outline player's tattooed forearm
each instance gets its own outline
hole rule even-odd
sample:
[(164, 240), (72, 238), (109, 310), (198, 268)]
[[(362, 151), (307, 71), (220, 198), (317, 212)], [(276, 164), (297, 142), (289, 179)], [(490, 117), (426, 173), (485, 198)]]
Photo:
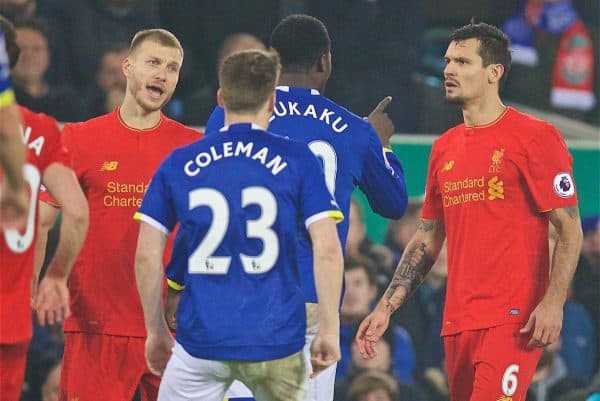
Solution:
[(572, 207), (568, 207), (564, 208), (564, 209), (569, 216), (570, 217), (573, 219), (577, 218), (579, 217), (578, 208), (577, 206), (570, 206)]
[(436, 220), (427, 220), (421, 219), (419, 225), (418, 230), (422, 231), (427, 232), (434, 230), (436, 230), (439, 228), (440, 222)]
[[(385, 305), (393, 312), (403, 303), (422, 282), (424, 278), (434, 264), (434, 260), (426, 251), (427, 247), (425, 243), (417, 243), (406, 249), (401, 261), (396, 270), (384, 298)], [(401, 287), (406, 291), (397, 291)]]

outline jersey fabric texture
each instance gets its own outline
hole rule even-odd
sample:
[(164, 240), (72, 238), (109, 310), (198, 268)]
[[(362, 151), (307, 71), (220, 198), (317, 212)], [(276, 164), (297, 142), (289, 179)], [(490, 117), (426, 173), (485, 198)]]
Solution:
[(8, 55), (6, 51), (5, 44), (4, 33), (0, 27), (0, 109), (6, 106), (11, 104), (15, 101), (15, 97), (14, 93), (12, 89), (10, 78), (10, 67), (9, 62)]
[[(279, 86), (276, 91), (276, 100), (274, 112), (269, 125), (269, 131), (307, 144), (313, 153), (322, 161), (326, 184), (335, 197), (343, 214), (348, 217), (352, 191), (358, 186), (365, 193), (370, 204), (374, 211), (386, 217), (397, 219), (401, 217), (407, 205), (407, 192), (401, 163), (389, 149), (384, 149), (375, 131), (368, 122), (333, 102), (314, 89)], [(301, 271), (302, 288), (307, 302), (317, 302), (316, 290), (314, 284), (312, 247), (307, 232), (300, 229), (298, 261)], [(207, 122), (206, 135), (214, 135), (224, 124), (224, 109), (217, 107)], [(179, 264), (176, 260), (171, 262), (167, 272), (169, 278), (173, 281), (181, 280), (181, 272), (185, 269), (184, 262)], [(347, 219), (337, 225), (339, 238), (344, 250), (349, 222)]]
[(127, 126), (121, 119), (118, 108), (113, 112), (84, 122), (64, 125), (63, 141), (73, 156), (73, 167), (89, 204), (90, 220), (87, 238), (73, 268), (69, 282), (72, 315), (65, 321), (65, 331), (128, 336), (145, 337), (145, 328), (140, 300), (135, 283), (134, 262), (139, 226), (132, 217), (141, 204), (143, 195), (153, 174), (163, 159), (174, 149), (197, 140), (201, 137), (199, 133), (161, 115), (160, 121), (155, 127), (140, 131)]
[(508, 107), (496, 121), (486, 126), (470, 128), (463, 124), (449, 130), (434, 142), (431, 154), (422, 218), (444, 221), (448, 244), (448, 285), (441, 335), (511, 323), (525, 322), (544, 294), (549, 282), (548, 217), (543, 212), (553, 209), (577, 205), (577, 199), (572, 174), (572, 159), (562, 138), (556, 129), (549, 124)]
[(37, 203), (39, 191), (44, 172), (52, 163), (59, 163), (70, 167), (70, 158), (62, 144), (59, 130), (56, 120), (47, 115), (35, 113), (23, 107), (19, 107), (20, 114), (23, 124), (23, 133), (27, 151), (27, 161), (24, 169), (26, 182), (31, 194), (30, 201), (30, 207), (26, 227), (20, 230), (8, 230), (0, 231), (0, 343), (13, 343), (20, 342), (30, 339), (32, 334), (32, 325), (30, 304), (35, 245), (37, 237)]
[(304, 299), (298, 278), (297, 251), (297, 232), (299, 226), (307, 227), (318, 219), (332, 217), (339, 220), (343, 216), (326, 188), (319, 162), (304, 144), (275, 136), (251, 124), (237, 124), (223, 128), (222, 133), (177, 150), (166, 159), (152, 179), (137, 218), (168, 234), (179, 221), (181, 232), (186, 240), (188, 271), (185, 275), (185, 287), (178, 306), (177, 340), (192, 357), (213, 360), (239, 360), (256, 361), (278, 359), (299, 351), (303, 347), (306, 324)]

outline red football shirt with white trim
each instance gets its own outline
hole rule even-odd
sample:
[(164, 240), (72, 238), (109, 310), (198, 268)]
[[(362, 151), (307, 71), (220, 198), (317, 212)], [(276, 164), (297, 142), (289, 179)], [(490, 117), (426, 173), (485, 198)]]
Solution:
[(552, 125), (509, 107), (498, 120), (486, 126), (469, 128), (462, 124), (449, 130), (434, 142), (431, 154), (424, 205), (422, 215), (423, 219), (444, 220), (448, 244), (448, 281), (442, 335), (448, 335), (467, 330), (485, 328), (507, 323), (525, 322), (546, 291), (549, 281), (548, 218), (544, 211), (576, 205), (577, 201), (572, 172), (572, 158), (560, 134)]
[(74, 169), (88, 201), (90, 209), (90, 222), (87, 238), (73, 268), (69, 282), (72, 316), (65, 322), (65, 331), (144, 337), (145, 329), (143, 314), (135, 280), (134, 261), (140, 223), (133, 220), (133, 216), (141, 204), (142, 198), (151, 178), (162, 161), (172, 150), (202, 138), (200, 133), (162, 115), (159, 123), (151, 129), (139, 130), (125, 126), (117, 109), (111, 113), (80, 123), (66, 124), (63, 129), (63, 140), (72, 155)]
[(0, 232), (0, 343), (15, 343), (29, 339), (32, 334), (32, 318), (30, 304), (35, 245), (37, 237), (37, 201), (43, 174), (47, 167), (54, 163), (59, 163), (70, 167), (70, 160), (66, 149), (62, 146), (60, 133), (56, 120), (47, 115), (35, 113), (23, 107), (19, 107), (23, 125), (23, 133), (27, 149), (27, 162), (25, 166), (25, 180), (31, 193), (29, 214), (26, 227), (20, 231), (14, 230), (5, 230)]

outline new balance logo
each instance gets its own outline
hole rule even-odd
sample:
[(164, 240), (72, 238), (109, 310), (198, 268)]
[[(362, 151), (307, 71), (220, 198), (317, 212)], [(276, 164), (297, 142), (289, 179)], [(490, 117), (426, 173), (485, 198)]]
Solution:
[(118, 161), (105, 161), (107, 162), (103, 162), (101, 166), (100, 171), (113, 171), (117, 169), (118, 165)]
[(455, 162), (453, 161), (455, 160), (451, 160), (447, 162), (446, 162), (443, 167), (442, 170), (445, 172), (450, 171), (453, 167)]
[(503, 181), (499, 180), (498, 176), (495, 176), (488, 180), (488, 199), (491, 200), (500, 199), (504, 199), (504, 192)]

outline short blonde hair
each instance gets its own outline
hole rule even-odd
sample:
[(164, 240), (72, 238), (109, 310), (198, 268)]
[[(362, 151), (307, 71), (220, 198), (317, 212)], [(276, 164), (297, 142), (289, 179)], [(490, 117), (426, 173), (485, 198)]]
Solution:
[(176, 48), (181, 52), (182, 58), (184, 54), (184, 50), (176, 36), (168, 30), (158, 28), (148, 29), (139, 31), (134, 35), (129, 48), (130, 55), (146, 41), (152, 41), (166, 47)]
[(281, 68), (279, 56), (276, 52), (253, 49), (234, 53), (225, 59), (219, 73), (220, 86), (226, 110), (234, 112), (255, 112), (259, 110), (273, 93), (277, 84)]

